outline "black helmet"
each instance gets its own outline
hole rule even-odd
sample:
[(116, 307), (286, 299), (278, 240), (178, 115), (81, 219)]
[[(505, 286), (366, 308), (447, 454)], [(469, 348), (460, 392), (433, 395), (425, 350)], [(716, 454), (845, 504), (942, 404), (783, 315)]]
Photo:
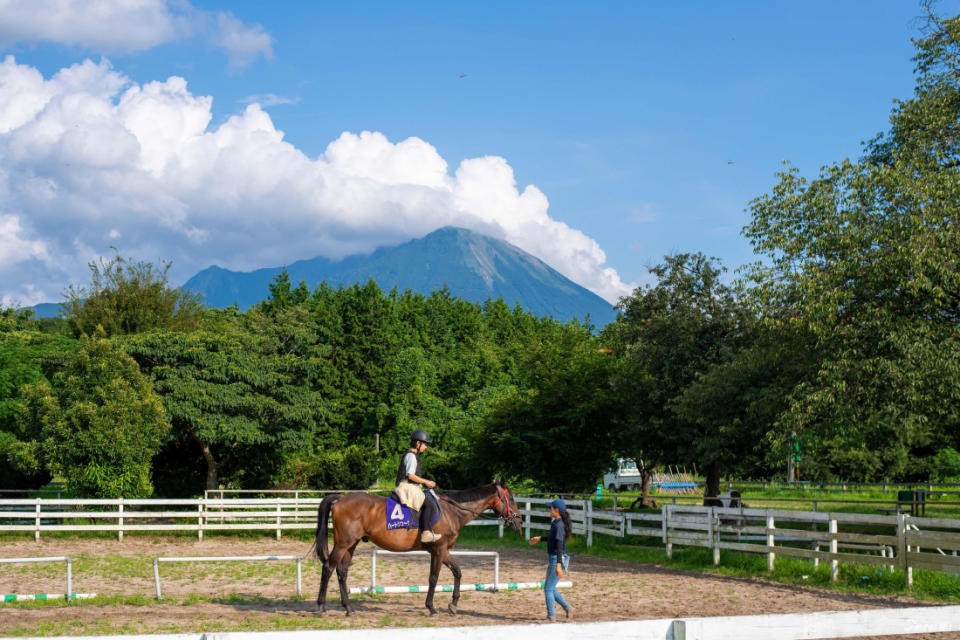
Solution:
[(414, 442), (420, 441), (430, 445), (431, 443), (429, 435), (424, 429), (418, 429), (413, 431), (410, 437), (411, 441)]

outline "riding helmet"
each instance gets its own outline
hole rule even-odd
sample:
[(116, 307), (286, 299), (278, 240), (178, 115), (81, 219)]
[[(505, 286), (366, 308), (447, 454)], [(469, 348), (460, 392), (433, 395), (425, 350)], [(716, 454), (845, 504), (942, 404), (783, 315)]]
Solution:
[(411, 441), (419, 441), (423, 442), (427, 444), (431, 444), (429, 435), (424, 429), (418, 429), (413, 431), (410, 437)]

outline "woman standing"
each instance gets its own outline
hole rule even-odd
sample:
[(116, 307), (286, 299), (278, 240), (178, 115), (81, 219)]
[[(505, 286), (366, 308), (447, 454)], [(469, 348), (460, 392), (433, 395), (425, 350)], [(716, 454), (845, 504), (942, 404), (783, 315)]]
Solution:
[[(571, 536), (571, 528), (570, 517), (563, 499), (558, 498), (547, 504), (552, 519), (550, 531), (546, 537), (547, 545), (548, 563), (544, 588), (547, 610), (547, 619), (555, 622), (555, 603), (562, 607), (568, 619), (572, 618), (572, 608), (560, 593), (556, 591), (557, 582), (563, 577), (564, 571), (562, 561), (565, 555), (565, 543)], [(530, 537), (529, 544), (534, 545), (542, 541), (545, 537), (539, 536)]]

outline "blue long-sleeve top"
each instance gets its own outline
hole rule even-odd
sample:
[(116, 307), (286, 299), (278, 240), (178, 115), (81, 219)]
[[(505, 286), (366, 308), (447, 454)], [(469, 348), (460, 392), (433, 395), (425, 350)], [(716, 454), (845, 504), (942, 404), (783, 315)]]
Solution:
[(548, 555), (555, 555), (559, 556), (559, 554), (565, 552), (565, 540), (566, 532), (564, 522), (562, 518), (557, 518), (551, 521), (551, 527), (547, 536), (540, 538), (542, 543), (545, 539), (547, 543), (547, 551)]

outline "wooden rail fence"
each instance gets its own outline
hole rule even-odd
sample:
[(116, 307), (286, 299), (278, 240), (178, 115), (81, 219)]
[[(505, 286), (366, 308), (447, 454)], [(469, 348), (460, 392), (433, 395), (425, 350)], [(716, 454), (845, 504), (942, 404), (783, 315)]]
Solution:
[[(777, 556), (802, 558), (830, 564), (831, 579), (836, 579), (840, 563), (851, 562), (902, 571), (909, 586), (914, 568), (960, 574), (960, 520), (910, 516), (906, 514), (884, 515), (749, 508), (725, 508), (666, 504), (659, 514), (594, 509), (593, 500), (567, 500), (574, 534), (585, 536), (586, 546), (592, 546), (594, 534), (614, 537), (639, 536), (659, 540), (670, 557), (676, 545), (712, 548), (715, 563), (721, 562), (721, 550), (765, 554), (771, 571)], [(0, 531), (32, 533), (37, 541), (44, 532), (114, 531), (121, 541), (125, 532), (192, 531), (202, 540), (205, 531), (274, 530), (278, 540), (285, 530), (313, 530), (316, 525), (316, 510), (321, 497), (296, 497), (290, 498), (134, 499), (105, 500), (40, 498), (30, 499), (0, 499)], [(518, 496), (525, 537), (549, 529), (548, 497)], [(471, 525), (495, 525), (503, 536), (503, 523), (490, 516), (473, 521)]]

